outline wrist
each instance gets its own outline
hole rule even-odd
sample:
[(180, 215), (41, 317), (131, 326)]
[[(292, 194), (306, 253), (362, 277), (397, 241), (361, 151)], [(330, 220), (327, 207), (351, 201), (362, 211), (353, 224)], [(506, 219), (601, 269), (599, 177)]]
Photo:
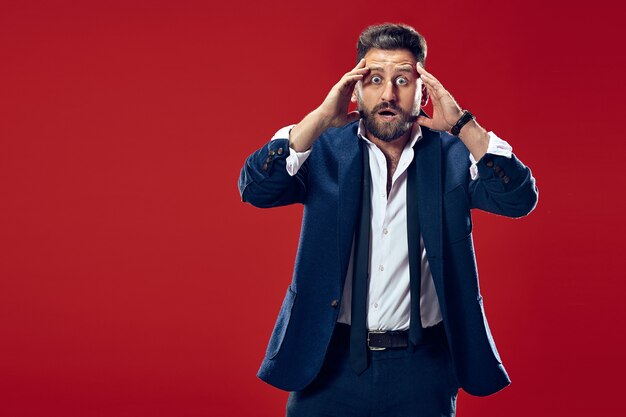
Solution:
[[(452, 121), (451, 124), (449, 121), (449, 127), (447, 130), (447, 131), (451, 131), (454, 127), (461, 119), (464, 115), (464, 111), (459, 108), (458, 111), (455, 116), (451, 117)], [(447, 120), (445, 121), (451, 120), (447, 118)]]
[(480, 160), (487, 151), (490, 140), (488, 132), (474, 120), (470, 120), (460, 131), (458, 137), (465, 145), (477, 161)]
[(458, 136), (461, 139), (469, 137), (479, 137), (484, 140), (488, 140), (489, 137), (487, 131), (479, 125), (475, 119), (472, 120), (465, 124), (461, 129)]
[(461, 129), (470, 122), (476, 119), (473, 117), (472, 113), (467, 110), (466, 110), (461, 113), (461, 115), (456, 122), (452, 127), (450, 130), (450, 133), (455, 136), (459, 136), (460, 134)]

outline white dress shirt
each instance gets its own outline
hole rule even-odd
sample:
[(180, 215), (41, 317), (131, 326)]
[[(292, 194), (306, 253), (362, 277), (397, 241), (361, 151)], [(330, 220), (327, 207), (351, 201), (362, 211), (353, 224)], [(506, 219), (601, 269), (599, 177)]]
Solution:
[[(407, 330), (410, 325), (410, 281), (408, 251), (406, 205), (407, 169), (414, 157), (413, 145), (422, 138), (421, 127), (414, 123), (410, 138), (402, 152), (397, 168), (393, 175), (390, 192), (387, 196), (387, 165), (385, 156), (379, 148), (364, 136), (364, 126), (361, 120), (357, 132), (360, 139), (365, 141), (369, 154), (372, 188), (372, 220), (370, 232), (371, 240), (367, 310), (367, 325), (369, 330)], [(421, 279), (420, 310), (422, 326), (427, 327), (433, 326), (442, 320), (440, 308), (423, 241), (420, 237), (421, 263)], [(338, 322), (351, 324), (351, 302), (354, 248), (353, 242), (338, 319)], [(286, 161), (288, 174), (294, 176), (312, 151), (298, 152), (291, 149)], [(490, 138), (487, 153), (511, 157), (512, 147), (489, 131)], [(288, 139), (292, 124), (278, 131), (272, 139)], [(470, 172), (472, 180), (478, 178), (477, 162), (470, 153)]]

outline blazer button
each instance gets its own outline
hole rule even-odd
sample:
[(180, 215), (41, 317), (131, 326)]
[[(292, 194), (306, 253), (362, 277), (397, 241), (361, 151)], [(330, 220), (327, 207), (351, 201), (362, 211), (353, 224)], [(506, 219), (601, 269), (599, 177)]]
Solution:
[(267, 171), (268, 169), (268, 164), (266, 163), (264, 163), (263, 168), (264, 171)]
[(496, 173), (500, 173), (501, 172), (501, 168), (500, 167), (496, 165), (497, 166), (493, 166), (495, 167), (493, 168)]
[(492, 160), (487, 160), (485, 163), (486, 166), (488, 167), (492, 167), (494, 164)]
[(499, 177), (502, 178), (506, 175), (505, 174), (504, 171), (500, 171), (498, 174)]
[(279, 147), (277, 151), (278, 155), (282, 155), (283, 151), (283, 150), (282, 146), (280, 149)]
[(504, 176), (502, 179), (505, 184), (508, 184), (510, 180), (510, 178), (508, 176)]
[(333, 308), (337, 308), (339, 304), (339, 300), (336, 300), (336, 299), (331, 302), (331, 307)]
[(269, 153), (270, 156), (274, 156), (275, 155), (275, 151), (274, 150), (270, 150)]

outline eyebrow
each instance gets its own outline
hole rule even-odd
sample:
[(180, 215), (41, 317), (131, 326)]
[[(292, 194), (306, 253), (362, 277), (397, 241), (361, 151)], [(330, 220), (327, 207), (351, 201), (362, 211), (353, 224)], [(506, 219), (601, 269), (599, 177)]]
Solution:
[[(413, 74), (413, 67), (411, 66), (406, 65), (406, 66), (399, 67), (394, 71), (398, 72), (409, 73)], [(384, 72), (384, 71), (383, 67), (377, 66), (370, 66), (369, 68), (371, 72), (372, 71)]]

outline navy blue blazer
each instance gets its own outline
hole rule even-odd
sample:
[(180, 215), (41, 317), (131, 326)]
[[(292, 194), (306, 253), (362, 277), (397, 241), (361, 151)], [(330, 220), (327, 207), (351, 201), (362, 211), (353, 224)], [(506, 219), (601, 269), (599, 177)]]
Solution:
[[(258, 377), (277, 388), (296, 392), (307, 386), (319, 372), (338, 316), (360, 201), (362, 170), (362, 141), (357, 138), (358, 121), (339, 128), (331, 128), (324, 132), (313, 145), (312, 152), (295, 176), (288, 176), (285, 159), (289, 153), (288, 139), (272, 140), (248, 157), (241, 172), (238, 185), (243, 201), (262, 208), (298, 203), (304, 204), (302, 227), (292, 281), (286, 292)], [(471, 395), (490, 395), (511, 383), (497, 351), (485, 316), (479, 286), (472, 236), (472, 223), (470, 209), (475, 208), (510, 217), (521, 217), (533, 210), (537, 202), (538, 192), (531, 171), (514, 156), (510, 158), (487, 154), (477, 163), (479, 178), (471, 181), (469, 151), (459, 139), (447, 133), (435, 131), (422, 127), (423, 137), (415, 146), (419, 212), (422, 234), (440, 306), (446, 333), (460, 386)]]

